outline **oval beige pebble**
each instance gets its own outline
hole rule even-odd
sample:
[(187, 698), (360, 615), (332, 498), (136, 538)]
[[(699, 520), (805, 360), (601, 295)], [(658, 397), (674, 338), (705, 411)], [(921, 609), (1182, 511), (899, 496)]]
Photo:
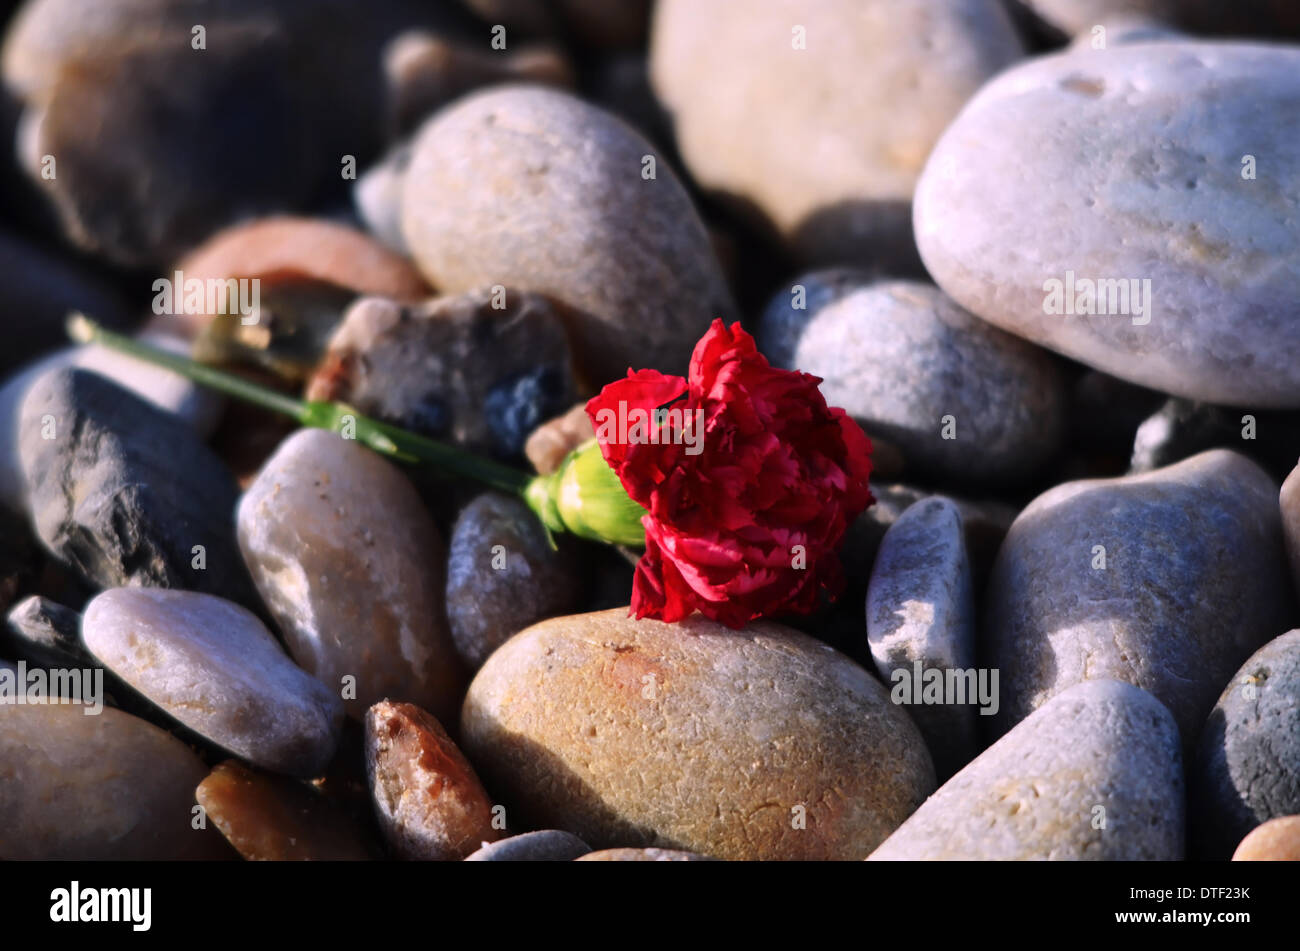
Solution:
[(989, 77), (1022, 55), (1022, 45), (1000, 2), (992, 0), (663, 0), (655, 8), (650, 56), (654, 89), (671, 114), (680, 150), (696, 182), (760, 216), (808, 262), (883, 264), (891, 273), (920, 269), (911, 233), (910, 202), (916, 181), (933, 145), (964, 104)]
[(686, 851), (655, 848), (619, 848), (596, 851), (580, 857), (574, 861), (712, 861), (709, 857)]
[(238, 539), (245, 561), (296, 662), (332, 689), (341, 692), (348, 714), (359, 718), (369, 706), (387, 697), (414, 702), (436, 714), (453, 715), (465, 677), (448, 630), (443, 602), (445, 551), (440, 534), (413, 486), (393, 465), (356, 442), (320, 429), (304, 429), (286, 439), (245, 492), (237, 511)]
[(596, 385), (624, 375), (629, 367), (649, 367), (683, 374), (694, 346), (715, 318), (729, 318), (735, 310), (704, 226), (669, 164), (646, 140), (615, 117), (572, 96), (538, 88), (510, 86), (467, 96), (434, 116), (418, 133), (403, 186), (403, 232), (409, 251), (427, 278), (445, 293), (456, 293), (499, 284), (548, 296), (564, 307), (581, 364)]
[(739, 633), (697, 616), (679, 624), (628, 619), (626, 607), (549, 620), (519, 633), (494, 653), (471, 684), (462, 713), (462, 743), (490, 787), (506, 800), (512, 823), (566, 829), (599, 848), (648, 846), (687, 850), (725, 859), (862, 859), (911, 813), (935, 787), (935, 772), (919, 731), (876, 679), (825, 644), (779, 625), (760, 622)]
[(473, 769), (437, 720), (414, 705), (384, 701), (373, 706), (366, 714), (366, 763), (375, 812), (385, 839), (400, 858), (411, 860), (461, 860), (501, 836), (491, 800)]
[(343, 718), (343, 707), (338, 695), (294, 664), (260, 620), (246, 608), (217, 597), (196, 592), (149, 588), (116, 588), (102, 592), (88, 603), (81, 625), (85, 646), (113, 673), (181, 723), (231, 753), (270, 771), (310, 777), (326, 769), (335, 752)]
[(1241, 842), (1232, 857), (1233, 861), (1300, 861), (1300, 816), (1286, 816), (1272, 819), (1251, 831)]
[(198, 786), (195, 797), (207, 816), (244, 859), (252, 861), (364, 861), (377, 858), (377, 852), (356, 823), (328, 799), (299, 781), (258, 772), (232, 759), (220, 764)]
[(0, 710), (0, 860), (164, 860), (230, 858), (229, 850), (212, 829), (193, 829), (194, 790), (207, 773), (207, 768), (193, 751), (170, 734), (141, 719), (110, 707), (88, 714), (94, 708), (73, 704), (5, 705)]
[(922, 258), (937, 284), (966, 309), (997, 326), (1119, 378), (1186, 398), (1262, 409), (1300, 406), (1300, 229), (1295, 228), (1295, 196), (1300, 188), (1300, 160), (1292, 125), (1275, 119), (1300, 110), (1300, 48), (1240, 43), (1162, 42), (1046, 56), (1005, 73), (986, 85), (943, 134), (916, 189), (914, 224)]

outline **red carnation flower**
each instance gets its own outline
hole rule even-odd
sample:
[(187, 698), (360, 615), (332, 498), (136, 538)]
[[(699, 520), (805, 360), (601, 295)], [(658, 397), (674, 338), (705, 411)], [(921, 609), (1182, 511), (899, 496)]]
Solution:
[(696, 612), (734, 628), (765, 615), (814, 611), (823, 590), (834, 598), (844, 586), (838, 549), (849, 522), (874, 501), (868, 487), (871, 445), (865, 433), (841, 409), (828, 407), (813, 375), (771, 367), (738, 323), (728, 329), (717, 319), (693, 352), (688, 380), (645, 369), (604, 387), (587, 405), (603, 455), (632, 499), (644, 507), (645, 551), (636, 568), (630, 613), (672, 622)]

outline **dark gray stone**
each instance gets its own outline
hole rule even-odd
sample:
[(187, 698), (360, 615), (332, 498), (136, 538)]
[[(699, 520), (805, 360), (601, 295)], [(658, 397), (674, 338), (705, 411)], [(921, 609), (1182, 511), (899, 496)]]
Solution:
[[(18, 439), (28, 498), (38, 536), (52, 553), (100, 588), (133, 585), (199, 590), (252, 606), (258, 603), (235, 542), (234, 513), (239, 490), (221, 460), (198, 439), (189, 425), (92, 372), (60, 368), (35, 381), (22, 405)], [(203, 568), (197, 567), (195, 546), (203, 546)]]
[(449, 547), (447, 591), (447, 614), (458, 653), (471, 671), (476, 670), (499, 645), (534, 622), (576, 610), (582, 587), (574, 555), (567, 539), (558, 538), (559, 550), (552, 550), (540, 520), (520, 499), (491, 492), (477, 497), (462, 511), (454, 526)]
[(1277, 478), (1285, 478), (1295, 464), (1300, 448), (1300, 413), (1234, 408), (1171, 397), (1141, 424), (1134, 437), (1130, 469), (1135, 472), (1143, 472), (1171, 464), (1211, 448), (1228, 448), (1250, 456)]
[(1146, 691), (1114, 680), (1096, 680), (1074, 686), (1046, 703), (939, 789), (869, 857), (873, 860), (1177, 860), (1183, 858), (1185, 817), (1183, 772), (1178, 729), (1167, 709)]
[(1228, 859), (1242, 839), (1255, 827), (1273, 818), (1300, 814), (1300, 630), (1293, 630), (1269, 642), (1249, 658), (1223, 691), (1200, 736), (1193, 786), (1192, 836), (1203, 858)]

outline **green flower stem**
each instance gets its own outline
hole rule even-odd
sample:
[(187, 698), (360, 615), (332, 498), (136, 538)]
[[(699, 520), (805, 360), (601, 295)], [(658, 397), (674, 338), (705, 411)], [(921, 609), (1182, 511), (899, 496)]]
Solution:
[(282, 394), (239, 377), (104, 328), (80, 313), (73, 313), (67, 321), (67, 334), (76, 342), (99, 344), (172, 371), (199, 384), (240, 400), (291, 418), (301, 425), (343, 433), (383, 455), (406, 464), (424, 464), (442, 472), (450, 472), (514, 494), (523, 495), (534, 477), (522, 471), (479, 457), (400, 428), (365, 416), (343, 403), (327, 401), (306, 401)]

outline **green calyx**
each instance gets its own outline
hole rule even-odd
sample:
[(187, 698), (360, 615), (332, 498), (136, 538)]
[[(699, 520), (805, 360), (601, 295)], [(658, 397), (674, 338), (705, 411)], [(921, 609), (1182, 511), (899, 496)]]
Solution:
[(603, 458), (598, 443), (593, 439), (573, 450), (554, 473), (534, 478), (524, 490), (524, 499), (548, 528), (555, 532), (565, 531), (586, 539), (621, 545), (640, 547), (646, 542), (641, 522), (646, 510), (630, 498), (615, 473)]

